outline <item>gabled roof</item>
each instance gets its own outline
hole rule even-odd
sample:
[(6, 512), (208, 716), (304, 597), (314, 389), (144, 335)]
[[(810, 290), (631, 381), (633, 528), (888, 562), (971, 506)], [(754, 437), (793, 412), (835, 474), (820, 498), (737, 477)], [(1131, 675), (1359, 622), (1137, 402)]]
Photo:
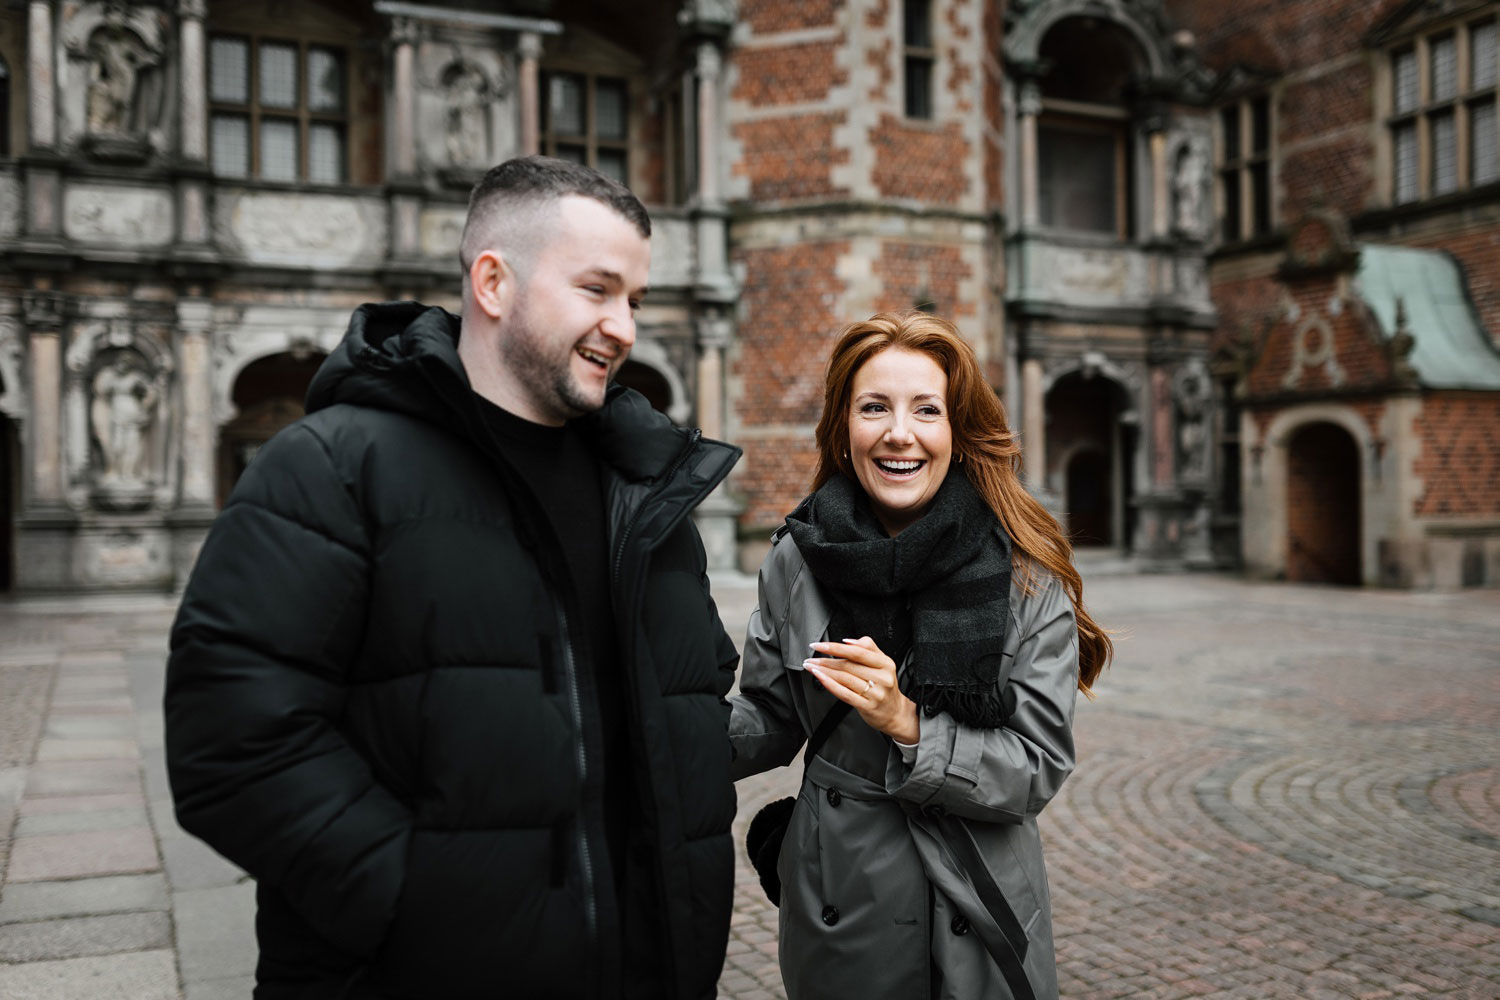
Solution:
[(1460, 268), (1454, 258), (1441, 251), (1365, 243), (1361, 248), (1355, 284), (1360, 298), (1370, 307), (1384, 339), (1391, 342), (1398, 332), (1398, 301), (1405, 314), (1404, 330), (1415, 341), (1407, 360), (1415, 370), (1420, 384), (1428, 388), (1500, 390), (1500, 351), (1482, 325), (1469, 297)]

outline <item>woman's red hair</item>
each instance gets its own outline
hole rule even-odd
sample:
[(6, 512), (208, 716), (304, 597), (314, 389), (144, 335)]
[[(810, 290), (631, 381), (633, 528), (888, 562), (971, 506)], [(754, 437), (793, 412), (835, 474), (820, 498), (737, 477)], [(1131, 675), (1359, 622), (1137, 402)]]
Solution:
[(824, 408), (815, 433), (819, 456), (813, 482), (814, 491), (838, 473), (858, 481), (848, 455), (852, 387), (855, 373), (876, 354), (896, 347), (930, 356), (948, 376), (948, 414), (953, 438), (953, 457), (1008, 532), (1016, 554), (1014, 562), (1024, 588), (1031, 593), (1031, 565), (1038, 564), (1061, 580), (1076, 612), (1079, 645), (1079, 689), (1086, 695), (1111, 658), (1114, 647), (1108, 633), (1091, 618), (1083, 606), (1081, 577), (1072, 562), (1072, 548), (1055, 518), (1025, 490), (1020, 481), (1021, 452), (1015, 434), (1009, 429), (1001, 402), (984, 379), (974, 350), (951, 323), (924, 313), (883, 313), (844, 328), (826, 366)]

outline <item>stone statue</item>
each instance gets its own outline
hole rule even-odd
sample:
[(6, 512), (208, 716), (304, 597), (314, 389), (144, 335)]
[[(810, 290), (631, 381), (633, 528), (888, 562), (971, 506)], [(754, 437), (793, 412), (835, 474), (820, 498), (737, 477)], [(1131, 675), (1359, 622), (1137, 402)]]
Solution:
[(88, 46), (89, 72), (86, 109), (89, 133), (97, 135), (125, 136), (138, 132), (142, 124), (137, 113), (142, 72), (156, 65), (160, 58), (131, 31), (116, 23), (106, 23), (94, 32)]
[(114, 487), (139, 488), (149, 486), (146, 442), (155, 419), (161, 387), (142, 368), (132, 362), (129, 354), (121, 352), (108, 364), (100, 368), (92, 382), (91, 425), (102, 457), (99, 484)]
[(461, 168), (484, 168), (489, 162), (487, 114), (491, 96), (491, 88), (483, 73), (475, 66), (466, 62), (454, 62), (444, 74), (444, 92), (447, 104), (446, 145), (450, 166)]
[(1183, 143), (1177, 155), (1173, 180), (1175, 212), (1174, 224), (1177, 231), (1186, 236), (1201, 237), (1204, 231), (1204, 203), (1209, 176), (1209, 168), (1207, 152), (1200, 143), (1190, 140)]
[(1177, 371), (1173, 386), (1178, 410), (1177, 433), (1180, 465), (1179, 475), (1182, 480), (1201, 480), (1207, 476), (1208, 411), (1212, 388), (1208, 376), (1200, 364), (1190, 364)]

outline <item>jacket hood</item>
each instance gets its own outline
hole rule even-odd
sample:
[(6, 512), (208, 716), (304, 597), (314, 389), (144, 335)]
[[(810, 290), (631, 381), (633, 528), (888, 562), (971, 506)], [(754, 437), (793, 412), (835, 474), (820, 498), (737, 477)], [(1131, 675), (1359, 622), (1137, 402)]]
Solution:
[[(459, 354), (460, 318), (445, 309), (409, 302), (363, 304), (353, 312), (345, 337), (315, 375), (307, 392), (307, 413), (340, 403), (402, 412), (435, 423), (469, 439), (488, 452), (496, 452)], [(676, 426), (635, 391), (615, 383), (609, 387), (603, 408), (579, 418), (577, 425), (604, 460), (629, 482), (660, 478), (695, 443), (709, 445), (707, 454), (692, 466), (693, 476), (721, 478), (740, 456), (740, 449), (714, 442), (702, 442), (696, 431)]]

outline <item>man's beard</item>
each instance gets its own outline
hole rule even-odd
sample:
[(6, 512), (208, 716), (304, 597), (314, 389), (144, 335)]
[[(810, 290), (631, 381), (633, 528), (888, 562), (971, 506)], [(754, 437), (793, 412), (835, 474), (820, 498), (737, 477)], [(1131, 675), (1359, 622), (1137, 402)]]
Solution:
[(519, 299), (510, 327), (500, 341), (501, 361), (515, 372), (522, 384), (536, 387), (536, 402), (565, 419), (572, 419), (600, 408), (603, 404), (603, 392), (596, 400), (585, 391), (571, 371), (572, 357), (576, 354), (577, 342), (564, 346), (550, 344), (538, 336), (530, 320), (524, 296)]

